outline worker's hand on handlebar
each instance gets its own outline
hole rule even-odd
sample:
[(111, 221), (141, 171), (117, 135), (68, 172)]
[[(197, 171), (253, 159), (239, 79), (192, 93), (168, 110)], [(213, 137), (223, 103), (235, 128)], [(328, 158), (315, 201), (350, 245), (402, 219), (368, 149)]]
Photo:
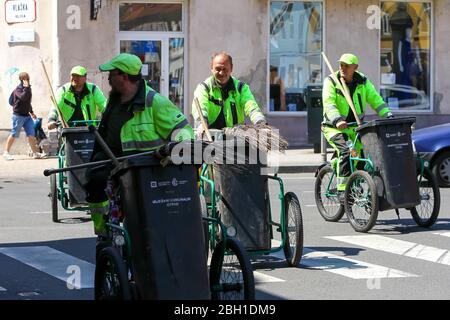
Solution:
[(345, 120), (341, 120), (336, 123), (336, 128), (340, 130), (346, 129), (348, 128), (348, 124)]
[(50, 130), (57, 128), (57, 126), (58, 126), (56, 122), (52, 121), (53, 122), (49, 122), (47, 125), (47, 128)]

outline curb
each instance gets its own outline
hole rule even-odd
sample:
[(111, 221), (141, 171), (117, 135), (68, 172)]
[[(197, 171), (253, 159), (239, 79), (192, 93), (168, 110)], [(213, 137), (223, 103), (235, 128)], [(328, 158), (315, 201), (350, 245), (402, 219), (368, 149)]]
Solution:
[(291, 173), (315, 173), (318, 168), (321, 165), (319, 164), (315, 165), (311, 164), (310, 165), (290, 166), (280, 166), (278, 169), (278, 173), (290, 174)]

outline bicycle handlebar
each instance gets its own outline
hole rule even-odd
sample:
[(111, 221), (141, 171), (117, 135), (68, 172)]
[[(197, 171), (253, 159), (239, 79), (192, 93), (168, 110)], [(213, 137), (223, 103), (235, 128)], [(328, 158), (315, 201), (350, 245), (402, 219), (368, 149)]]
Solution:
[[(117, 161), (117, 166), (122, 161), (142, 156), (154, 155), (160, 158), (164, 158), (170, 155), (171, 152), (174, 147), (181, 142), (170, 142), (167, 144), (162, 146), (158, 149), (139, 153), (131, 155), (115, 158)], [(93, 162), (86, 163), (63, 168), (53, 169), (45, 169), (43, 173), (45, 177), (53, 174), (65, 172), (78, 170), (88, 168), (98, 167), (102, 167), (114, 162), (111, 158), (109, 160), (105, 160)], [(206, 142), (202, 142), (202, 145), (207, 143)]]

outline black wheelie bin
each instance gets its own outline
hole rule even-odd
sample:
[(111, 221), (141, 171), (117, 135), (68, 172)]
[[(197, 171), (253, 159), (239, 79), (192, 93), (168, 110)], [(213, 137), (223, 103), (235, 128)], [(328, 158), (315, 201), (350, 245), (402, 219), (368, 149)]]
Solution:
[(134, 270), (135, 280), (139, 294), (142, 299), (157, 300), (177, 300), (210, 299), (210, 292), (208, 280), (208, 271), (202, 225), (202, 218), (197, 183), (197, 176), (196, 167), (192, 165), (170, 165), (162, 167), (159, 160), (150, 156), (129, 159), (123, 162), (112, 173), (112, 177), (120, 187), (120, 198), (122, 209), (125, 215), (124, 225), (130, 235), (132, 264)]
[(413, 151), (411, 135), (411, 126), (415, 121), (415, 117), (399, 117), (392, 119), (379, 119), (371, 121), (356, 129), (359, 134), (363, 144), (364, 156), (372, 160), (375, 168), (375, 179), (379, 201), (379, 211), (400, 208), (409, 208), (420, 204), (419, 188), (417, 182), (416, 166)]
[[(69, 128), (63, 128), (61, 134), (65, 142), (65, 148), (64, 146), (66, 166), (72, 166), (89, 162), (93, 151), (94, 141), (94, 134), (90, 132), (87, 127), (71, 127)], [(83, 186), (86, 182), (86, 178), (85, 175), (86, 169), (80, 169), (75, 171), (67, 173), (67, 179), (69, 195), (69, 201), (71, 206), (88, 205), (84, 198), (86, 197), (85, 190)]]
[[(242, 244), (246, 250), (267, 250), (271, 248), (270, 213), (268, 207), (268, 180), (265, 168), (267, 164), (266, 155), (260, 152), (256, 149), (246, 144), (243, 148), (235, 148), (234, 152), (245, 150), (245, 154), (240, 154), (234, 155), (235, 160), (240, 159), (245, 161), (245, 163), (225, 164), (215, 165), (215, 179), (220, 191), (220, 197), (219, 208), (222, 220), (226, 226), (232, 226), (236, 228), (237, 233), (236, 237)], [(230, 152), (228, 147), (224, 153)], [(231, 158), (227, 154), (226, 159)], [(237, 144), (242, 142), (237, 141)]]

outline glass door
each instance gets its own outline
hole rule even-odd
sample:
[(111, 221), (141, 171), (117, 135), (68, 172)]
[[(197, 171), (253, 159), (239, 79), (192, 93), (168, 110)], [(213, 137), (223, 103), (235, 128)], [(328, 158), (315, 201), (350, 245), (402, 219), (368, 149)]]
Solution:
[(139, 57), (143, 63), (142, 70), (143, 78), (148, 81), (151, 87), (159, 93), (164, 94), (163, 89), (161, 85), (164, 78), (162, 78), (162, 40), (120, 40), (120, 53), (130, 53)]
[(131, 0), (124, 0), (119, 2), (118, 47), (118, 51), (137, 55), (143, 62), (142, 72), (143, 76), (154, 90), (167, 97), (182, 110), (186, 108), (184, 95), (185, 87), (184, 75), (185, 59), (185, 5), (183, 0), (177, 0), (142, 2)]

